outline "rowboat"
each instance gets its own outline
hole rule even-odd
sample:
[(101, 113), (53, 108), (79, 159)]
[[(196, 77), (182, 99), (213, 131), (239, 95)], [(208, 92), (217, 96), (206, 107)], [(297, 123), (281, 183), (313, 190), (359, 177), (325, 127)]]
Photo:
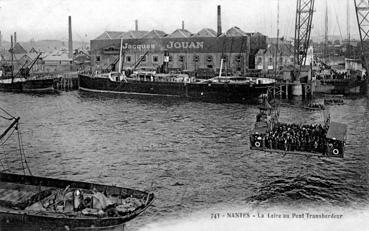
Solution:
[[(32, 175), (25, 157), (21, 151), (21, 158), (24, 174), (13, 173), (2, 164), (3, 170), (0, 171), (0, 230), (17, 230), (22, 229), (13, 227), (23, 227), (23, 230), (97, 230), (109, 228), (109, 229), (119, 227), (124, 228), (124, 224), (144, 212), (152, 203), (154, 199), (154, 194), (138, 190), (108, 185), (36, 176)], [(4, 144), (13, 133), (18, 131), (18, 126), (19, 118), (8, 118), (13, 120), (11, 124), (0, 136), (0, 143)]]

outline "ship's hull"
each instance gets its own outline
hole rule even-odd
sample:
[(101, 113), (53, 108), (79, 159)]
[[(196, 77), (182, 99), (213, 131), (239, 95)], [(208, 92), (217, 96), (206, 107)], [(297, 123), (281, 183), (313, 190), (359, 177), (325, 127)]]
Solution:
[(50, 93), (54, 92), (54, 80), (52, 79), (33, 79), (21, 81), (15, 81), (13, 82), (9, 79), (0, 82), (0, 91), (15, 92), (21, 92), (42, 93)]
[(365, 94), (366, 90), (366, 80), (361, 80), (339, 79), (332, 79), (330, 80), (317, 80), (314, 89), (314, 93), (338, 94), (350, 95), (354, 95)]
[(10, 83), (4, 82), (0, 82), (0, 91), (9, 92), (22, 92), (22, 82), (16, 82)]
[(175, 97), (179, 97), (205, 101), (228, 102), (243, 102), (255, 99), (261, 95), (267, 93), (267, 90), (270, 84), (265, 84), (253, 85), (246, 83), (200, 83), (167, 82), (158, 82), (131, 80), (118, 82), (112, 81), (107, 78), (92, 77), (83, 74), (79, 74), (79, 89), (83, 91), (106, 93), (133, 94), (166, 96)]
[(28, 80), (22, 84), (22, 91), (25, 92), (30, 92), (43, 93), (54, 92), (54, 79), (50, 78), (51, 79), (40, 79)]
[[(0, 230), (6, 230), (14, 228), (13, 230), (98, 230), (106, 228), (113, 228), (122, 227), (127, 222), (133, 219), (139, 215), (149, 207), (154, 199), (154, 195), (142, 191), (114, 186), (103, 185), (84, 182), (56, 179), (43, 177), (23, 175), (1, 172), (0, 170)], [(39, 196), (42, 191), (64, 189), (68, 188), (93, 189), (99, 192), (103, 192), (107, 195), (120, 195), (124, 198), (131, 197), (142, 198), (146, 198), (146, 204), (124, 215), (109, 217), (83, 216), (76, 214), (73, 215), (59, 212), (37, 211), (22, 209), (21, 207)]]

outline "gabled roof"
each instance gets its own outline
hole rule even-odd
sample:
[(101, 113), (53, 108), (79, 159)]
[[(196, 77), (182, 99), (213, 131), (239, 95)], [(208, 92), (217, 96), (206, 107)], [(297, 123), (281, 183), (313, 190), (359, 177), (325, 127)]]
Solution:
[[(29, 59), (34, 60), (37, 56), (39, 54), (35, 53), (26, 53), (22, 54), (14, 54), (13, 59), (15, 60), (13, 61), (18, 61), (22, 59)], [(9, 53), (4, 53), (0, 56), (2, 56), (3, 60), (7, 60), (10, 61), (11, 59), (11, 54)]]
[(243, 31), (239, 28), (235, 26), (236, 27), (233, 27), (228, 30), (227, 29), (226, 36), (234, 37), (241, 36), (247, 36), (247, 33)]
[(35, 49), (33, 46), (29, 52), (30, 53), (38, 53), (36, 49)]
[(66, 53), (54, 53), (50, 54), (43, 58), (43, 60), (48, 61), (72, 61), (72, 59), (68, 57), (68, 54)]
[(192, 36), (194, 37), (217, 37), (217, 32), (215, 30), (208, 28), (204, 28), (197, 33)]
[(175, 38), (187, 38), (191, 36), (191, 32), (187, 31), (189, 30), (183, 29), (178, 29), (176, 30), (166, 37)]
[(94, 39), (97, 40), (102, 40), (117, 39), (122, 37), (125, 32), (109, 31), (105, 31), (105, 32), (96, 38)]
[(167, 34), (165, 32), (158, 30), (153, 30), (147, 33), (143, 36), (141, 37), (144, 38), (162, 38), (166, 36)]
[(149, 32), (147, 31), (132, 31), (134, 30), (126, 32), (125, 31), (123, 38), (124, 39), (136, 39), (141, 38)]
[(18, 43), (16, 43), (13, 48), (13, 53), (16, 54), (24, 54), (28, 52)]

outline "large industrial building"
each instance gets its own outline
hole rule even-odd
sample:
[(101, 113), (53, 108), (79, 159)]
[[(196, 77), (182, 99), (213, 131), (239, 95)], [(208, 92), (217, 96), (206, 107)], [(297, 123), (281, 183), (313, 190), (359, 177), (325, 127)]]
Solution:
[(182, 70), (193, 71), (208, 70), (219, 71), (222, 58), (223, 60), (223, 68), (229, 72), (236, 73), (244, 73), (249, 69), (255, 69), (255, 56), (259, 49), (266, 49), (266, 36), (259, 33), (247, 33), (236, 27), (232, 27), (224, 33), (222, 33), (220, 18), (220, 6), (218, 6), (218, 20), (217, 31), (207, 28), (201, 30), (197, 33), (192, 33), (185, 29), (182, 22), (182, 28), (175, 30), (171, 35), (159, 30), (145, 31), (140, 31), (136, 22), (136, 30), (125, 32), (106, 32), (91, 41), (91, 61), (93, 66), (98, 69), (104, 69), (109, 67), (119, 56), (121, 44), (124, 58), (123, 63), (123, 68), (131, 68), (143, 57), (138, 67), (158, 68), (163, 64), (164, 58), (164, 52), (169, 52), (169, 61), (168, 66), (169, 70)]

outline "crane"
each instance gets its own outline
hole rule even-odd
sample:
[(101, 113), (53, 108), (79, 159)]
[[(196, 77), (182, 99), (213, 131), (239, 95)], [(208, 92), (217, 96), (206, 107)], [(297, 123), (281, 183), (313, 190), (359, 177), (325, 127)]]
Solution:
[[(315, 0), (297, 0), (296, 13), (295, 29), (294, 46), (294, 67), (298, 66), (305, 65), (306, 61), (307, 51), (309, 47), (310, 43), (310, 38), (312, 23), (314, 8), (314, 4)], [(300, 74), (298, 69), (296, 77)]]
[(361, 55), (363, 66), (366, 71), (368, 71), (368, 66), (369, 58), (368, 60), (369, 52), (369, 0), (354, 0), (358, 27), (361, 43)]

